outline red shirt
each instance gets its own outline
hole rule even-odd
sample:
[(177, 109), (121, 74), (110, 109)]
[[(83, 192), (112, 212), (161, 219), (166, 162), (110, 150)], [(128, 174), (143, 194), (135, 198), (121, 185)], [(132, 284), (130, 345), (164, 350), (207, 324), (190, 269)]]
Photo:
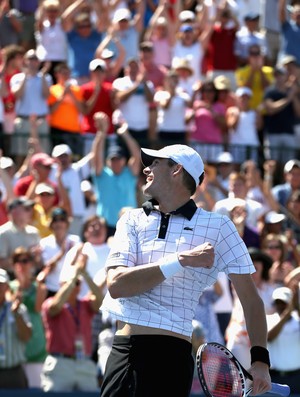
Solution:
[[(91, 112), (83, 116), (82, 119), (81, 125), (83, 133), (96, 133), (96, 129), (94, 123), (93, 117), (96, 112), (104, 112), (108, 116), (110, 120), (110, 124), (109, 133), (110, 134), (114, 132), (112, 121), (112, 117), (113, 109), (111, 98), (112, 88), (112, 84), (108, 82), (104, 82), (101, 87), (101, 89), (95, 104)], [(95, 87), (95, 83), (91, 81), (81, 86), (82, 95), (84, 101), (87, 101), (92, 95), (94, 91)]]
[(49, 315), (49, 305), (53, 299), (52, 297), (45, 300), (42, 306), (42, 316), (45, 329), (46, 343), (46, 348), (48, 353), (58, 353), (70, 356), (75, 356), (75, 341), (78, 334), (80, 334), (84, 343), (84, 352), (86, 356), (91, 356), (92, 352), (92, 319), (96, 313), (91, 308), (89, 301), (84, 299), (78, 301), (78, 306), (76, 310), (73, 310), (68, 304), (64, 304), (62, 309), (59, 314), (52, 316)]
[(211, 38), (209, 45), (206, 59), (207, 63), (207, 70), (216, 70), (235, 71), (237, 67), (237, 61), (236, 57), (234, 53), (234, 45), (236, 33), (236, 27), (229, 29), (222, 28), (221, 26), (215, 26)]

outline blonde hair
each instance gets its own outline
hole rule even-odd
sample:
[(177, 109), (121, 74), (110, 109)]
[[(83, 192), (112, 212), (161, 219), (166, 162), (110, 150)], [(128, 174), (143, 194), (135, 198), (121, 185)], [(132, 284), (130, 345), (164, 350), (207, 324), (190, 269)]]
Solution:
[(55, 8), (59, 9), (60, 8), (60, 4), (58, 0), (44, 0), (44, 3), (43, 1), (42, 5), (44, 9)]

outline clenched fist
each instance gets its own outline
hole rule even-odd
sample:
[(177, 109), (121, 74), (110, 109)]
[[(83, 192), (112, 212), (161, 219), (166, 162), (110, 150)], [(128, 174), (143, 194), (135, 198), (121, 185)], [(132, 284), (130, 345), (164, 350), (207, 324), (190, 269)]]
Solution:
[(193, 248), (193, 249), (180, 252), (178, 255), (179, 260), (182, 266), (199, 267), (210, 269), (213, 266), (215, 257), (214, 248), (210, 243), (206, 242)]

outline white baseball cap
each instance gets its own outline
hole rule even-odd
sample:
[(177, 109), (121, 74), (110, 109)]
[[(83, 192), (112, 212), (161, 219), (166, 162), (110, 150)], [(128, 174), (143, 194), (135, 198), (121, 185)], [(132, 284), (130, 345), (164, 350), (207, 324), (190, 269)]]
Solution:
[(290, 288), (286, 287), (280, 287), (276, 289), (275, 289), (272, 294), (272, 298), (275, 302), (275, 300), (280, 300), (288, 304), (291, 301), (292, 297), (292, 292)]
[(253, 93), (251, 89), (248, 87), (243, 86), (245, 87), (239, 87), (236, 91), (235, 93), (237, 97), (240, 97), (246, 95), (250, 97), (252, 97)]
[(51, 156), (55, 158), (65, 154), (70, 155), (72, 155), (72, 151), (70, 147), (66, 144), (59, 144), (55, 146), (54, 145)]
[(217, 163), (226, 163), (230, 164), (233, 163), (233, 157), (231, 153), (229, 152), (224, 152), (220, 153), (217, 157)]
[(173, 145), (167, 146), (159, 150), (148, 149), (144, 148), (141, 149), (141, 157), (143, 165), (146, 167), (150, 166), (155, 158), (171, 159), (182, 166), (193, 178), (197, 187), (199, 184), (199, 177), (203, 174), (204, 170), (204, 164), (202, 159), (200, 155), (192, 148), (186, 145), (177, 144)]
[(0, 283), (9, 283), (9, 278), (8, 274), (6, 270), (1, 268), (0, 271)]
[(277, 213), (276, 211), (269, 211), (265, 216), (265, 223), (271, 224), (275, 224), (281, 222), (286, 219), (286, 217), (285, 215), (281, 213)]

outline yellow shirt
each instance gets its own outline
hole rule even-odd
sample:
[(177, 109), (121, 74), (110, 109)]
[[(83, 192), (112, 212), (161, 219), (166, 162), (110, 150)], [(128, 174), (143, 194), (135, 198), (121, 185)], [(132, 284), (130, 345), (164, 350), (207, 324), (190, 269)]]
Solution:
[[(262, 86), (261, 81), (261, 75), (260, 71), (255, 71), (253, 79), (253, 83), (251, 87), (248, 87), (252, 90), (253, 94), (249, 104), (251, 109), (255, 109), (262, 103), (264, 95), (265, 90)], [(236, 78), (237, 86), (240, 87), (246, 86), (246, 82), (248, 81), (251, 71), (250, 66), (247, 66), (237, 69), (236, 74), (235, 72)], [(262, 69), (263, 73), (268, 81), (272, 84), (274, 80), (273, 68), (268, 66), (263, 66)]]
[(33, 213), (31, 225), (36, 227), (38, 230), (39, 234), (41, 238), (46, 237), (52, 233), (50, 229), (49, 230), (50, 216), (51, 212), (53, 208), (52, 208), (46, 213), (43, 207), (38, 203), (35, 203), (33, 209)]

